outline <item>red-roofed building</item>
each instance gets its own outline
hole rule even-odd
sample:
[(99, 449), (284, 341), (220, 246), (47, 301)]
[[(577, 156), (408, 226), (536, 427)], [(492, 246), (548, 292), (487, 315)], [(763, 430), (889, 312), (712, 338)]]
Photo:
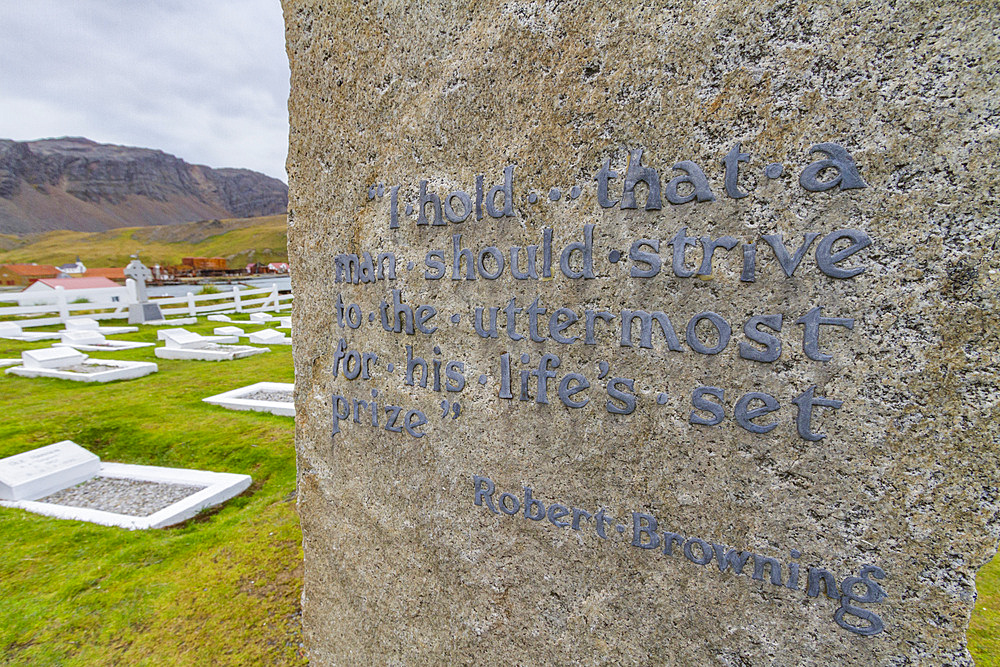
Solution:
[(117, 283), (105, 277), (83, 277), (79, 278), (65, 278), (43, 279), (38, 280), (23, 291), (42, 289), (55, 289), (58, 285), (68, 290), (120, 287)]
[(124, 272), (124, 268), (91, 268), (86, 270), (82, 277), (86, 278), (97, 277), (107, 278), (117, 282), (120, 284), (124, 284), (126, 277)]
[(52, 265), (30, 264), (4, 264), (0, 266), (0, 285), (9, 286), (27, 286), (36, 280), (46, 278), (56, 278), (59, 273), (58, 269)]

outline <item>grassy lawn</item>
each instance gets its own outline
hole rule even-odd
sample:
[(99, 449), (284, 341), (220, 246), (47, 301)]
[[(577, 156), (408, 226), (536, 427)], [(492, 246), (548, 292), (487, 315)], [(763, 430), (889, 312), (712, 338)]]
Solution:
[(968, 632), (969, 649), (979, 667), (1000, 667), (1000, 554), (979, 571), (976, 581), (978, 596)]
[[(166, 361), (154, 358), (153, 348), (90, 354), (94, 358), (156, 361), (160, 372), (135, 380), (104, 385), (0, 375), (0, 458), (68, 438), (109, 461), (251, 474), (254, 482), (244, 494), (175, 528), (135, 531), (43, 517), (0, 507), (3, 552), (0, 556), (0, 663), (35, 665), (190, 664), (304, 664), (300, 643), (301, 535), (295, 508), (295, 462), (292, 418), (232, 411), (202, 403), (201, 398), (258, 381), (294, 381), (290, 347), (275, 346), (270, 353), (231, 362)], [(29, 344), (0, 339), (0, 357), (19, 357), (22, 350), (48, 346), (48, 342)], [(139, 333), (114, 338), (155, 342), (156, 328), (144, 327)], [(215, 323), (205, 323), (187, 328), (209, 334)]]
[[(231, 362), (166, 361), (155, 358), (151, 348), (109, 353), (91, 353), (93, 357), (156, 361), (160, 372), (141, 379), (101, 385), (0, 375), (0, 458), (67, 438), (110, 461), (252, 474), (254, 483), (246, 493), (177, 527), (163, 530), (134, 531), (52, 519), (0, 507), (0, 530), (4, 547), (0, 559), (0, 660), (6, 664), (44, 665), (191, 664), (303, 664), (299, 618), (301, 586), (301, 533), (295, 509), (295, 462), (292, 419), (259, 413), (229, 411), (200, 402), (201, 398), (258, 381), (293, 382), (291, 348), (275, 346), (270, 353)], [(969, 633), (970, 648), (979, 666), (1000, 665), (1000, 558), (978, 573), (979, 596)], [(23, 350), (47, 346), (47, 342), (28, 344), (0, 339), (0, 357), (18, 357)], [(138, 333), (114, 338), (155, 342), (156, 328), (145, 327)], [(208, 334), (216, 324), (203, 322), (188, 329)]]

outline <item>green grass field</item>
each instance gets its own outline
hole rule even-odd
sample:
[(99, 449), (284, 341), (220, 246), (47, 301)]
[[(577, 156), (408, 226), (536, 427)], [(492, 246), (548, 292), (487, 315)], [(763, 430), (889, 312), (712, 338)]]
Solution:
[(287, 261), (286, 215), (277, 215), (254, 218), (197, 222), (149, 227), (122, 228), (99, 233), (56, 231), (22, 238), (0, 234), (0, 263), (35, 263), (56, 265), (72, 261), (79, 256), (87, 267), (124, 267), (132, 254), (137, 253), (146, 265), (179, 265), (185, 256), (219, 256), (228, 258), (231, 268), (240, 268), (251, 261), (262, 262)]
[[(160, 372), (140, 379), (101, 385), (0, 375), (0, 458), (68, 438), (99, 455), (102, 460), (252, 474), (254, 483), (246, 493), (177, 527), (161, 530), (135, 531), (43, 517), (0, 507), (0, 534), (4, 539), (0, 564), (0, 663), (18, 665), (276, 665), (303, 664), (299, 611), (301, 588), (301, 533), (295, 509), (295, 461), (292, 418), (232, 411), (202, 403), (201, 398), (258, 381), (293, 382), (291, 348), (275, 346), (270, 353), (231, 362), (164, 361), (155, 358), (151, 348), (111, 353), (92, 353), (93, 357), (157, 361)], [(979, 595), (969, 633), (970, 648), (979, 666), (1000, 665), (1000, 558), (982, 569), (977, 580)], [(0, 358), (19, 356), (22, 350), (47, 346), (0, 339)], [(155, 342), (156, 329), (145, 326), (140, 332), (115, 338)], [(211, 322), (187, 327), (200, 333), (211, 333)]]
[[(295, 507), (295, 462), (292, 418), (232, 411), (202, 403), (201, 398), (258, 381), (294, 381), (290, 347), (275, 346), (270, 353), (230, 362), (167, 361), (154, 358), (152, 347), (112, 353), (91, 353), (91, 357), (157, 361), (160, 372), (135, 380), (104, 385), (0, 375), (0, 458), (68, 438), (109, 461), (251, 474), (254, 482), (244, 494), (177, 527), (139, 532), (49, 518), (0, 507), (3, 552), (0, 556), (0, 663), (20, 665), (217, 664), (244, 665), (305, 663), (300, 645), (301, 535)], [(21, 350), (47, 346), (0, 339), (0, 358), (20, 356)], [(154, 342), (157, 330), (146, 326), (141, 332), (116, 338)], [(188, 328), (211, 334), (209, 323)]]

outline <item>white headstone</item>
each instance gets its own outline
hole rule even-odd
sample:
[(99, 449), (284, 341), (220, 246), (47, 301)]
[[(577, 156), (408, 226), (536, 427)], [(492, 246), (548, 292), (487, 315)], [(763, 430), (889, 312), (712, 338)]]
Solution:
[(153, 276), (152, 271), (139, 260), (137, 255), (133, 255), (131, 260), (124, 270), (125, 275), (135, 280), (136, 290), (136, 295), (139, 303), (147, 302), (146, 287), (146, 281), (150, 280)]
[(24, 368), (32, 369), (59, 368), (71, 366), (81, 363), (86, 360), (89, 356), (72, 348), (64, 347), (52, 347), (35, 350), (31, 350), (22, 352), (22, 364)]
[(164, 343), (166, 347), (177, 348), (194, 348), (202, 346), (206, 344), (205, 340), (201, 335), (182, 329), (163, 332)]
[(285, 340), (285, 335), (281, 332), (271, 329), (265, 329), (249, 334), (249, 339), (250, 343), (259, 343), (266, 344), (270, 342), (279, 342)]
[(20, 326), (11, 322), (0, 322), (0, 337), (17, 337), (22, 335), (22, 330)]
[(158, 340), (165, 340), (167, 335), (168, 334), (174, 332), (182, 332), (187, 330), (181, 327), (175, 327), (173, 328), (161, 329), (157, 331), (157, 336)]
[(99, 323), (97, 320), (90, 318), (81, 317), (77, 318), (71, 318), (67, 320), (65, 328), (68, 330), (95, 330), (99, 328)]
[(214, 328), (213, 333), (217, 335), (228, 336), (244, 336), (246, 332), (242, 329), (234, 326), (226, 326), (222, 327), (218, 327)]
[(84, 329), (85, 330), (70, 330), (66, 331), (61, 334), (61, 342), (65, 343), (87, 345), (104, 344), (107, 342), (105, 336), (97, 331)]
[(87, 480), (96, 475), (100, 469), (100, 458), (71, 441), (66, 440), (30, 451), (0, 459), (0, 500), (34, 500)]
[(229, 322), (233, 320), (227, 315), (220, 314), (211, 315), (207, 316), (207, 321), (222, 322)]
[(260, 312), (256, 313), (250, 313), (250, 321), (260, 322), (269, 321), (275, 319), (273, 315), (267, 313)]

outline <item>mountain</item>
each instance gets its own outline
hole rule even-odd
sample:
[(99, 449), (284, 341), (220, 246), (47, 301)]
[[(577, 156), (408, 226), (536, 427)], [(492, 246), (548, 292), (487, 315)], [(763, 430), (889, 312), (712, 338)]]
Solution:
[(84, 138), (66, 137), (25, 142), (0, 139), (0, 233), (20, 235), (55, 230), (97, 232), (119, 227), (159, 225), (222, 218), (244, 218), (285, 213), (287, 206), (287, 186), (278, 180), (247, 169), (212, 168), (192, 164), (158, 150), (97, 143)]

